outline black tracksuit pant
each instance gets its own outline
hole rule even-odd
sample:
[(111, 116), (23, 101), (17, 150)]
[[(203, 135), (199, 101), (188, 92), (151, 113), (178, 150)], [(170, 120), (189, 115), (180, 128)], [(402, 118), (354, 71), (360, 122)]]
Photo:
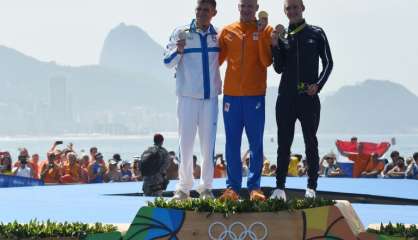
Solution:
[(307, 187), (316, 190), (317, 185), (319, 165), (318, 142), (316, 135), (320, 120), (320, 109), (321, 107), (318, 95), (310, 96), (304, 93), (305, 94), (297, 94), (290, 96), (279, 95), (276, 104), (276, 120), (278, 128), (278, 140), (276, 180), (277, 188), (284, 190), (288, 167), (290, 160), (290, 155), (291, 147), (294, 137), (295, 126), (296, 120), (299, 120), (301, 124), (305, 146), (305, 150), (308, 166), (308, 183)]

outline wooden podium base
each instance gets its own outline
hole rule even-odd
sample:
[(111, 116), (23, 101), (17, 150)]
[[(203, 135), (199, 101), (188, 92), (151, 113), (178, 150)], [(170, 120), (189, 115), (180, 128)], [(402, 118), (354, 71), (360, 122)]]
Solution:
[[(362, 240), (396, 239), (379, 236), (374, 234), (366, 233), (363, 225), (349, 202), (345, 201), (337, 201), (336, 205), (323, 207), (292, 211), (283, 211), (272, 213), (246, 213), (234, 214), (228, 217), (218, 213), (212, 214), (171, 209), (144, 207), (140, 209), (127, 232), (122, 239), (139, 240), (158, 239), (179, 240), (194, 240), (198, 239), (221, 240), (264, 240), (268, 239), (279, 240), (294, 240), (298, 239), (307, 240), (321, 239)], [(103, 233), (100, 237), (95, 235), (90, 236), (87, 238), (91, 240), (100, 239), (119, 240), (122, 238), (104, 238), (107, 236)]]

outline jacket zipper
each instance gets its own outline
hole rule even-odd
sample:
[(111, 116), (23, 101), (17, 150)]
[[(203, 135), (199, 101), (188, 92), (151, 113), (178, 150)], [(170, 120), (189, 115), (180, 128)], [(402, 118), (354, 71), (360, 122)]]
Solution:
[(243, 82), (244, 64), (245, 49), (246, 41), (246, 34), (245, 31), (242, 35), (241, 53), (241, 61), (240, 72), (241, 70), (240, 77), (240, 94), (244, 93), (243, 92)]
[(296, 45), (297, 51), (297, 89), (299, 93), (299, 85), (301, 84), (300, 73), (300, 67), (299, 46), (299, 40), (297, 36), (296, 37), (295, 35), (296, 39), (297, 47)]

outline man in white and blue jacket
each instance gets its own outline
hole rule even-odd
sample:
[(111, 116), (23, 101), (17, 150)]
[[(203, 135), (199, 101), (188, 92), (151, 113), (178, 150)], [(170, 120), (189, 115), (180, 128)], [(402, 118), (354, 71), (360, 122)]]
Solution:
[(171, 36), (165, 53), (164, 62), (167, 67), (176, 69), (176, 93), (178, 98), (177, 103), (178, 127), (180, 150), (179, 180), (173, 199), (182, 200), (189, 198), (190, 191), (193, 187), (193, 153), (194, 139), (198, 131), (202, 157), (200, 185), (197, 189), (201, 198), (213, 198), (212, 187), (214, 165), (213, 160), (217, 126), (218, 108), (218, 96), (221, 92), (221, 82), (218, 59), (219, 51), (217, 32), (211, 24), (211, 20), (217, 13), (215, 0), (197, 0), (196, 17), (190, 24), (176, 29)]

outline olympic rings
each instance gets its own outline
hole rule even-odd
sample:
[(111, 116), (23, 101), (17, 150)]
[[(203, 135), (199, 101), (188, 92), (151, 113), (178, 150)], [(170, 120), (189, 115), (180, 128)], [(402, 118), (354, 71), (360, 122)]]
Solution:
[[(221, 222), (216, 222), (212, 223), (209, 225), (208, 234), (210, 239), (213, 240), (244, 240), (248, 237), (252, 240), (264, 240), (267, 238), (268, 234), (268, 230), (265, 224), (261, 222), (257, 222), (253, 223), (247, 228), (246, 225), (241, 222), (238, 221), (233, 223), (228, 227), (223, 223)], [(259, 237), (253, 230), (256, 226), (260, 226), (263, 230), (263, 236)], [(222, 231), (216, 238), (214, 235), (213, 231), (216, 226), (220, 226), (222, 230)], [(242, 231), (237, 235), (233, 230), (234, 229), (236, 230), (237, 228)]]

